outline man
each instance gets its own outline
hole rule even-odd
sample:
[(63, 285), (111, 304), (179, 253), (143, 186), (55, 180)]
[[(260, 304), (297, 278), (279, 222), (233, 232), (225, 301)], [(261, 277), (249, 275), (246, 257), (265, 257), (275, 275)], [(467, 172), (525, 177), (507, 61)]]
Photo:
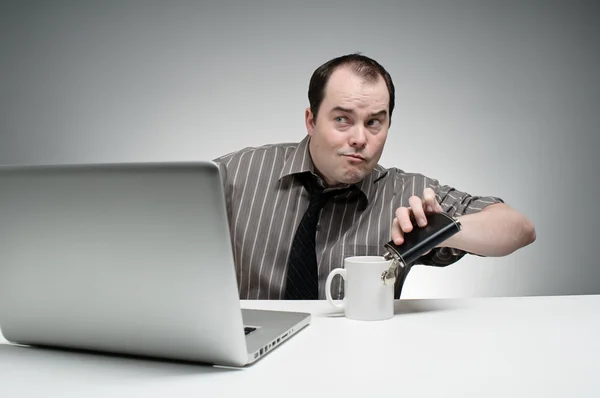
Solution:
[[(446, 266), (455, 262), (468, 253), (480, 256), (504, 256), (535, 241), (535, 229), (530, 221), (496, 197), (473, 196), (418, 173), (411, 173), (395, 168), (385, 168), (378, 164), (385, 144), (394, 106), (394, 85), (388, 72), (374, 60), (359, 54), (350, 54), (333, 59), (316, 69), (309, 83), (309, 107), (305, 112), (307, 135), (300, 143), (279, 144), (245, 149), (215, 159), (223, 172), (240, 296), (244, 299), (321, 299), (325, 297), (324, 282), (331, 269), (342, 266), (344, 257), (360, 255), (383, 255), (383, 245), (391, 239), (397, 244), (403, 244), (403, 234), (427, 223), (427, 214), (443, 212), (459, 218), (463, 226), (461, 231), (419, 259), (416, 264)], [(331, 289), (333, 297), (342, 298), (344, 285), (338, 279)], [(414, 228), (409, 213), (419, 222)]]

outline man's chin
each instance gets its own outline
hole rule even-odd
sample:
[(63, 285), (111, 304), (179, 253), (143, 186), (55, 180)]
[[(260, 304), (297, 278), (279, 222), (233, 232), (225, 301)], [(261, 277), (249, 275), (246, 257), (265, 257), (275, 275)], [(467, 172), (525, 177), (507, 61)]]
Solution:
[(345, 174), (340, 181), (341, 183), (346, 184), (355, 184), (363, 180), (365, 175), (365, 173), (361, 171), (362, 172), (350, 172)]

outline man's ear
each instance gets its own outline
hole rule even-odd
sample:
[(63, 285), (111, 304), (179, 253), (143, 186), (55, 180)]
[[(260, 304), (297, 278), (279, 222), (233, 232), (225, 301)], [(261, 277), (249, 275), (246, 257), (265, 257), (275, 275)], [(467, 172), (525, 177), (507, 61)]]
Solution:
[(305, 122), (308, 135), (312, 136), (314, 133), (314, 126), (315, 122), (314, 119), (313, 114), (310, 108), (305, 109)]

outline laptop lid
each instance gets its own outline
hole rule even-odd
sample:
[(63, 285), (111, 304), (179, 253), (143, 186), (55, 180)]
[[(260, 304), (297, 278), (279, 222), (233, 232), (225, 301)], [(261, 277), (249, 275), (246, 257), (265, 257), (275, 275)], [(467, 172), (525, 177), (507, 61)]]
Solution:
[(224, 364), (242, 365), (248, 360), (221, 176), (218, 166), (213, 161), (194, 162), (0, 167), (0, 327), (6, 340), (27, 345), (43, 345)]

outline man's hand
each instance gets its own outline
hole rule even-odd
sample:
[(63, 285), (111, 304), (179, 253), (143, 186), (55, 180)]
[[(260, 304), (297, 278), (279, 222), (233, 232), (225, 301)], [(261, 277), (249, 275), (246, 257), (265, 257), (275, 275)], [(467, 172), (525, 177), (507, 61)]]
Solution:
[(413, 196), (409, 198), (409, 203), (410, 207), (399, 207), (396, 211), (396, 216), (393, 221), (392, 228), (392, 239), (396, 245), (401, 245), (404, 241), (403, 235), (413, 230), (413, 225), (411, 219), (411, 212), (420, 227), (427, 225), (427, 214), (437, 213), (441, 213), (443, 210), (437, 201), (434, 191), (430, 188), (426, 188), (423, 193), (423, 199), (417, 196)]

